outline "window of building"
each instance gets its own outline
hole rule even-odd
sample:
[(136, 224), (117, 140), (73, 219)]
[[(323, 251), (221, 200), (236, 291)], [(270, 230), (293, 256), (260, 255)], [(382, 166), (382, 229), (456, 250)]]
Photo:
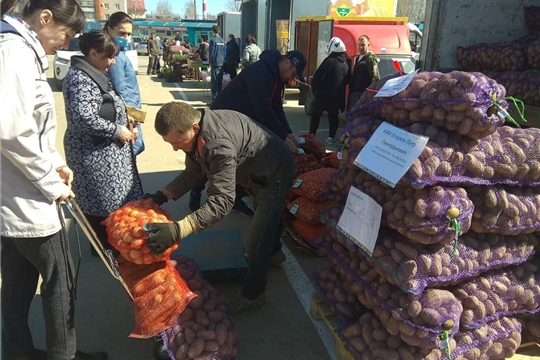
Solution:
[(106, 3), (104, 5), (103, 3), (103, 7), (106, 9), (109, 9), (109, 5), (110, 4)]
[(108, 20), (110, 15), (109, 14), (105, 14), (105, 19)]
[(115, 4), (115, 8), (116, 10), (120, 10), (120, 5), (119, 4)]

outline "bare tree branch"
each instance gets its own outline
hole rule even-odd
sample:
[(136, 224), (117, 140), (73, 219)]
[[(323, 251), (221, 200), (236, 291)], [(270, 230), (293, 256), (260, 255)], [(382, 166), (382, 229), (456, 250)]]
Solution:
[(197, 12), (196, 9), (195, 4), (192, 0), (188, 0), (185, 5), (184, 12), (185, 12), (184, 17), (184, 18), (189, 19), (196, 19)]
[(227, 11), (239, 12), (240, 3), (239, 1), (233, 0), (227, 0), (226, 5)]
[(169, 0), (161, 0), (157, 3), (156, 8), (155, 15), (158, 16), (164, 17), (164, 18), (168, 17), (172, 17), (173, 13), (172, 6)]
[(396, 14), (398, 16), (404, 16), (408, 17), (410, 22), (417, 23), (424, 20), (426, 7), (426, 0), (398, 0)]

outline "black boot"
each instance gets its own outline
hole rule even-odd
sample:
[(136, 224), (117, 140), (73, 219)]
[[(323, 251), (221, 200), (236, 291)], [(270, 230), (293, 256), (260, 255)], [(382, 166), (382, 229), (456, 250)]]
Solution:
[(190, 193), (189, 207), (190, 211), (194, 212), (198, 210), (200, 208), (201, 194), (200, 192), (193, 190)]
[(77, 351), (74, 360), (107, 360), (109, 355), (105, 352), (101, 352), (85, 353), (81, 351)]
[(233, 205), (233, 210), (245, 216), (253, 216), (254, 214), (253, 210), (248, 207), (240, 197), (236, 197), (234, 207)]

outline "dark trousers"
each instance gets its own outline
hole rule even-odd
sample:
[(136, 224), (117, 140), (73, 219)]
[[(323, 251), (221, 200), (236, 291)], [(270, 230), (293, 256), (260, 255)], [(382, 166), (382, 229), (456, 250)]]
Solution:
[(235, 64), (224, 64), (224, 72), (229, 74), (231, 80), (235, 78), (237, 75), (237, 69)]
[[(327, 111), (328, 115), (329, 123), (329, 138), (335, 138), (339, 125), (339, 109), (335, 108), (337, 109), (332, 109)], [(325, 110), (313, 105), (312, 110), (309, 133), (315, 135), (319, 126), (321, 116)]]
[(361, 97), (363, 93), (364, 92), (350, 92), (348, 96), (347, 109), (347, 110), (349, 113), (352, 109), (357, 103)]
[(211, 69), (211, 87), (212, 99), (215, 99), (222, 89), (223, 75), (223, 66), (212, 66)]
[(248, 231), (246, 245), (246, 250), (248, 257), (248, 273), (243, 285), (241, 292), (242, 296), (248, 299), (253, 300), (265, 290), (267, 282), (266, 278), (268, 270), (270, 257), (281, 249), (281, 243), (280, 238), (284, 228), (282, 216), (282, 211), (284, 202), (291, 187), (296, 172), (293, 170), (279, 182), (271, 183), (263, 187), (254, 190), (255, 212)]
[[(95, 216), (86, 214), (84, 214), (89, 223), (92, 227), (103, 247), (112, 251), (116, 259), (120, 255), (119, 251), (114, 248), (108, 241), (108, 236), (105, 225), (100, 223), (106, 219), (106, 217)], [(90, 244), (92, 252), (98, 255), (94, 248)]]
[(1, 237), (1, 270), (2, 276), (1, 299), (2, 325), (2, 355), (6, 358), (16, 358), (20, 356), (29, 356), (34, 349), (31, 333), (28, 323), (30, 305), (35, 295), (40, 273), (43, 279), (41, 286), (41, 296), (45, 323), (47, 352), (49, 360), (65, 360), (74, 358), (76, 350), (76, 335), (74, 325), (74, 282), (73, 265), (68, 243), (59, 233), (50, 236), (37, 238), (15, 238)]
[(157, 55), (149, 55), (149, 62), (147, 70), (147, 74), (155, 73), (156, 69), (156, 63), (160, 62), (159, 61), (159, 56)]

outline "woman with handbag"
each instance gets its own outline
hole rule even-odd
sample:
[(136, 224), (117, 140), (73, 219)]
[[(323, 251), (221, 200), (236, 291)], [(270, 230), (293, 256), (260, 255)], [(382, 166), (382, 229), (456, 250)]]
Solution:
[(95, 30), (81, 35), (79, 42), (80, 49), (84, 56), (75, 56), (71, 58), (72, 65), (65, 78), (63, 89), (66, 109), (67, 127), (64, 139), (64, 145), (68, 165), (72, 168), (75, 174), (73, 188), (83, 212), (91, 224), (103, 245), (107, 249), (113, 249), (108, 242), (105, 227), (101, 223), (110, 213), (130, 201), (140, 199), (143, 193), (141, 182), (136, 165), (131, 143), (138, 134), (129, 130), (125, 104), (121, 97), (115, 90), (106, 74), (107, 70), (113, 65), (119, 48), (113, 37), (104, 32)]

